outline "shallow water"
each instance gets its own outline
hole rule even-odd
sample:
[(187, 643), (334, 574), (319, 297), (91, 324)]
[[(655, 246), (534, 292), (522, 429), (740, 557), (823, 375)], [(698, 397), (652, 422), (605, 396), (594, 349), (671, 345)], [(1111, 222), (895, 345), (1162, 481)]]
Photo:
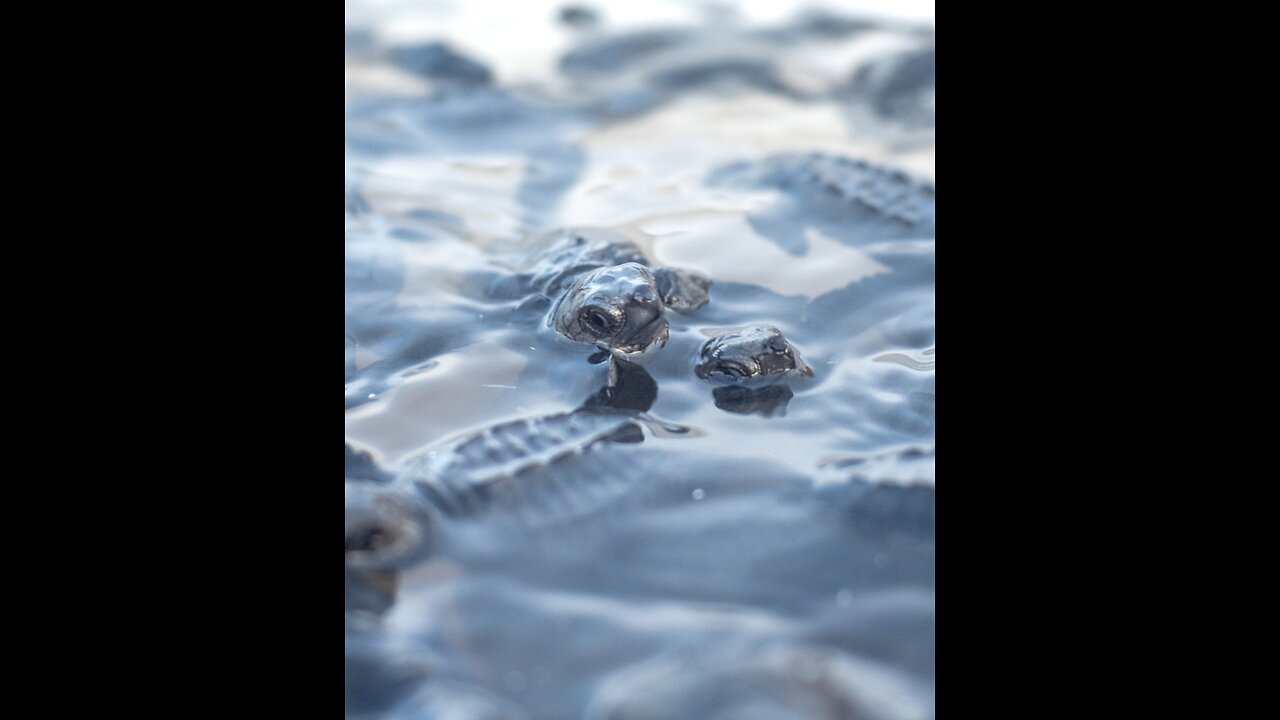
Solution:
[[(348, 535), (368, 544), (348, 553), (347, 712), (349, 717), (496, 718), (921, 718), (933, 716), (934, 460), (934, 280), (932, 28), (912, 21), (792, 14), (762, 18), (687, 8), (648, 20), (578, 12), (565, 24), (550, 10), (518, 31), (469, 4), (370, 3), (347, 10), (346, 401)], [(587, 362), (593, 348), (570, 342), (545, 325), (546, 300), (494, 296), (492, 283), (514, 275), (556, 228), (589, 228), (635, 241), (652, 265), (695, 270), (712, 279), (709, 304), (686, 314), (670, 312), (670, 340), (632, 365)], [(702, 343), (725, 329), (758, 324), (780, 328), (815, 374), (762, 388), (717, 387), (692, 372)], [(413, 532), (368, 534), (375, 525)]]

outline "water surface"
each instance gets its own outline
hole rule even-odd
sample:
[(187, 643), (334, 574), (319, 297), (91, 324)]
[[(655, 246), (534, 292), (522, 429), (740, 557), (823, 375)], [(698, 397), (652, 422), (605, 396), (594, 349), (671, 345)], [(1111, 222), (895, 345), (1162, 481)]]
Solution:
[[(374, 507), (376, 494), (412, 491), (414, 474), (494, 473), (498, 490), (453, 507), (421, 492), (426, 542), (392, 569), (348, 570), (347, 715), (353, 717), (492, 718), (920, 718), (933, 716), (934, 528), (934, 280), (932, 28), (917, 22), (843, 14), (791, 13), (763, 18), (690, 6), (641, 20), (597, 9), (528, 20), (524, 37), (471, 5), (377, 3), (348, 7), (346, 115), (346, 434), (350, 448), (368, 455), (348, 468), (348, 508)], [(635, 241), (653, 264), (699, 271), (712, 279), (709, 304), (686, 315), (671, 313), (668, 345), (618, 373), (548, 329), (538, 302), (487, 295), (488, 280), (516, 272), (546, 232), (588, 227)], [(762, 322), (781, 328), (815, 375), (760, 391), (715, 387), (692, 373), (699, 347), (718, 331)], [(499, 443), (506, 423), (537, 422), (551, 438), (563, 416), (587, 405), (562, 444), (508, 475), (486, 467), (459, 470), (466, 438)]]

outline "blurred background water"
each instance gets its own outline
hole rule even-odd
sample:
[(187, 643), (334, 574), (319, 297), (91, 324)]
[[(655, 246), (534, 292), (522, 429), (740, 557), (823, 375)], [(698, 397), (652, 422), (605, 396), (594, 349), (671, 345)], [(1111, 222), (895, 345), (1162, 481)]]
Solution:
[[(346, 4), (346, 432), (348, 441), (347, 716), (446, 718), (924, 718), (933, 716), (934, 539), (934, 44), (932, 3), (368, 2)], [(620, 374), (546, 328), (536, 302), (486, 293), (559, 228), (591, 228), (635, 242), (653, 264), (697, 271), (712, 279), (709, 305), (671, 318), (668, 345)], [(779, 327), (815, 374), (761, 391), (717, 388), (692, 373), (700, 344), (722, 329), (764, 323)], [(465, 483), (463, 442), (470, 438), (518, 454), (519, 473), (481, 466), (503, 494), (477, 496), (464, 513), (445, 512), (414, 478), (451, 473)], [(563, 416), (592, 401), (617, 411), (570, 429)]]

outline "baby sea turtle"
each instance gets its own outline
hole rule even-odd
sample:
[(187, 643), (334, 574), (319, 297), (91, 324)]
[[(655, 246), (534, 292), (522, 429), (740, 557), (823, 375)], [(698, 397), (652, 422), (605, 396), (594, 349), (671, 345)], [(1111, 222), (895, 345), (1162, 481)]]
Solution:
[(596, 346), (603, 352), (593, 358), (600, 362), (611, 354), (622, 359), (633, 359), (651, 348), (663, 348), (668, 338), (667, 310), (689, 313), (708, 303), (710, 280), (692, 271), (652, 266), (636, 244), (613, 231), (582, 229), (558, 231), (538, 244), (548, 249), (537, 253), (528, 263), (531, 270), (491, 281), (485, 293), (492, 297), (512, 299), (520, 297), (552, 302), (545, 323), (570, 340)]
[(422, 557), (428, 549), (433, 529), (433, 522), (427, 508), (403, 495), (369, 482), (349, 480), (346, 484), (346, 503), (345, 542), (346, 564), (349, 569), (358, 571), (397, 570), (412, 564)]
[(813, 377), (813, 371), (803, 360), (797, 350), (777, 327), (768, 324), (748, 326), (724, 332), (713, 337), (702, 346), (695, 370), (695, 375), (716, 385), (712, 393), (715, 404), (720, 409), (739, 414), (759, 414), (765, 416), (784, 414), (786, 405), (794, 395), (786, 381), (801, 377)]
[(604, 448), (641, 444), (649, 433), (666, 437), (690, 435), (692, 430), (648, 415), (657, 394), (657, 384), (641, 365), (611, 360), (607, 383), (572, 410), (506, 421), (435, 444), (407, 461), (397, 474), (380, 467), (370, 456), (347, 445), (347, 560), (349, 586), (371, 572), (395, 572), (427, 556), (438, 516), (455, 519), (476, 518), (495, 508), (507, 511), (525, 523), (534, 525), (583, 514), (625, 491), (630, 483), (643, 476), (643, 468), (620, 460), (616, 452), (598, 452)]
[[(346, 602), (348, 610), (360, 610), (377, 613), (384, 612), (393, 603), (398, 585), (398, 572), (425, 558), (429, 551), (435, 525), (429, 510), (424, 503), (413, 496), (398, 492), (374, 481), (349, 478), (346, 483), (345, 498), (345, 538)], [(348, 444), (348, 472), (350, 476), (352, 449)]]
[(881, 30), (904, 39), (914, 34), (911, 29), (856, 17), (844, 17), (833, 12), (813, 11), (802, 13), (789, 22), (773, 27), (745, 27), (731, 20), (733, 10), (728, 4), (714, 7), (707, 4), (708, 22), (701, 26), (653, 26), (616, 32), (596, 27), (601, 21), (591, 16), (591, 32), (578, 32), (575, 44), (559, 59), (558, 70), (572, 84), (574, 97), (593, 113), (607, 117), (626, 117), (644, 114), (692, 95), (732, 97), (748, 91), (810, 101), (830, 96), (835, 90), (848, 91), (822, 79), (818, 73), (806, 72), (807, 63), (794, 56), (796, 47), (810, 48), (849, 39), (858, 34)]
[(813, 372), (804, 362), (797, 351), (787, 340), (777, 327), (770, 325), (754, 325), (725, 332), (713, 337), (703, 345), (695, 371), (698, 377), (722, 384), (745, 382), (775, 382), (787, 377), (800, 376), (813, 377)]
[(748, 214), (748, 222), (756, 232), (778, 244), (782, 250), (796, 256), (806, 255), (808, 249), (807, 233), (797, 232), (800, 228), (817, 230), (837, 241), (854, 246), (866, 246), (882, 242), (933, 238), (935, 234), (935, 193), (932, 184), (915, 179), (903, 171), (845, 157), (821, 153), (780, 153), (758, 160), (730, 162), (713, 170), (705, 180), (710, 187), (775, 190), (780, 195), (774, 202)]
[(689, 431), (647, 415), (658, 391), (653, 378), (638, 364), (610, 361), (609, 381), (576, 409), (503, 422), (437, 445), (408, 462), (395, 485), (425, 497), (435, 511), (452, 518), (474, 518), (498, 506), (533, 524), (586, 512), (624, 489), (639, 473), (620, 465), (616, 454), (596, 452), (610, 446), (644, 443), (646, 426), (652, 434), (679, 435)]
[(892, 52), (872, 60), (858, 67), (848, 82), (835, 95), (844, 102), (844, 111), (854, 129), (861, 135), (876, 134), (900, 147), (933, 144), (935, 119), (935, 50), (931, 37), (925, 44), (904, 51)]

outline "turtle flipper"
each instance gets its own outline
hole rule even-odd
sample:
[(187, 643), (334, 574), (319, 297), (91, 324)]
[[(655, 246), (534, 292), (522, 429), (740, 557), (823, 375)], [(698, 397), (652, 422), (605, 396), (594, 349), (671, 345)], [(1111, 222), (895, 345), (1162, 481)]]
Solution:
[(652, 272), (663, 301), (670, 309), (683, 313), (698, 309), (709, 302), (708, 291), (711, 281), (700, 274), (685, 270), (666, 268), (656, 268)]

